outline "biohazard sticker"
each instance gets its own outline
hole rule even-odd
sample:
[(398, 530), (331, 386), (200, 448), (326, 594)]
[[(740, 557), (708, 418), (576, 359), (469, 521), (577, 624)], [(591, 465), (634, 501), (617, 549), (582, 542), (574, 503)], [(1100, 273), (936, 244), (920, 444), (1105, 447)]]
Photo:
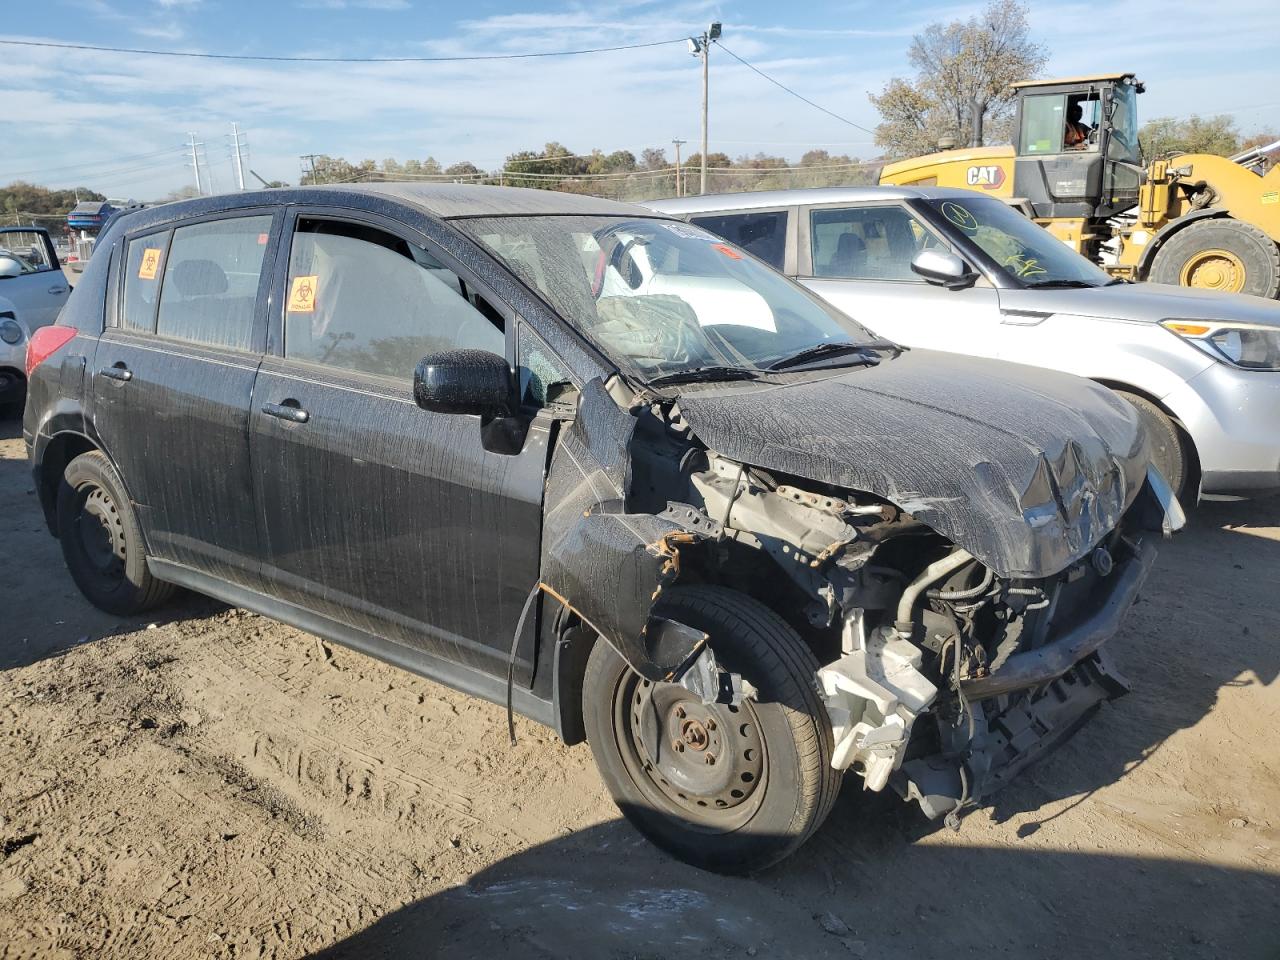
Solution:
[(139, 279), (154, 280), (158, 272), (162, 248), (145, 248), (143, 253), (138, 272)]
[(724, 244), (718, 243), (712, 245), (712, 249), (733, 260), (741, 260), (742, 256), (732, 248)]
[(315, 303), (318, 286), (318, 275), (295, 277), (292, 282), (287, 307), (288, 312), (310, 313), (315, 311)]

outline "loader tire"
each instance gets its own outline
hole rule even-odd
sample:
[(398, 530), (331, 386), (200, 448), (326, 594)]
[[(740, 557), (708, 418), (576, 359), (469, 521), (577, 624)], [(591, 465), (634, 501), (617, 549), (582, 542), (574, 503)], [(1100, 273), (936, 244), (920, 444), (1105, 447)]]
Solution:
[(1227, 217), (1196, 221), (1177, 232), (1156, 252), (1146, 279), (1154, 282), (1253, 295), (1273, 299), (1280, 295), (1280, 247), (1258, 228), (1245, 222)]

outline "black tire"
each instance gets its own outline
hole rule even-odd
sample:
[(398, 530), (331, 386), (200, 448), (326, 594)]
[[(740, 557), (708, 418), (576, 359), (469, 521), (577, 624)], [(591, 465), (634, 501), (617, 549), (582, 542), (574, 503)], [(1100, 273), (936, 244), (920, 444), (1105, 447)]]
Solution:
[(1242, 221), (1226, 217), (1196, 221), (1176, 232), (1156, 253), (1146, 279), (1156, 282), (1243, 293), (1266, 298), (1276, 298), (1280, 291), (1280, 247), (1258, 228)]
[[(830, 767), (833, 745), (831, 726), (816, 683), (817, 660), (792, 628), (765, 605), (730, 589), (702, 585), (667, 589), (655, 611), (706, 632), (719, 664), (740, 674), (759, 690), (739, 706), (705, 705), (678, 685), (643, 681), (605, 640), (595, 643), (584, 676), (583, 703), (585, 730), (600, 772), (617, 805), (631, 823), (663, 850), (696, 867), (726, 874), (752, 874), (781, 860), (801, 846), (826, 819), (838, 792), (842, 774)], [(658, 731), (646, 747), (643, 731), (648, 716)], [(718, 772), (706, 756), (718, 757)]]
[(1166, 479), (1176, 496), (1182, 497), (1189, 473), (1189, 455), (1180, 429), (1158, 406), (1142, 396), (1117, 390), (1116, 394), (1131, 404), (1138, 412), (1151, 446), (1152, 461)]
[(65, 469), (57, 496), (57, 529), (66, 563), (73, 579), (86, 598), (98, 608), (117, 615), (133, 615), (155, 606), (172, 595), (175, 586), (152, 577), (147, 567), (144, 545), (136, 515), (112, 464), (101, 451), (90, 451), (75, 458)]

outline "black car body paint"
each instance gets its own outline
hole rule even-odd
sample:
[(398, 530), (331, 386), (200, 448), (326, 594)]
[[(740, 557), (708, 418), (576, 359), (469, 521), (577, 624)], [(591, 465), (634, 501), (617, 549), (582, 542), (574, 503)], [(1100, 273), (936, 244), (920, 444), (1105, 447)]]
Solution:
[[(1061, 677), (1109, 678), (1099, 647), (1127, 605), (1150, 564), (1140, 540), (1167, 524), (1169, 507), (1148, 477), (1145, 441), (1129, 409), (1086, 381), (957, 356), (884, 350), (877, 365), (777, 371), (755, 380), (645, 387), (451, 220), (541, 215), (652, 217), (629, 206), (578, 196), (480, 187), (373, 185), (255, 192), (145, 208), (114, 218), (59, 321), (78, 335), (33, 375), (23, 427), (41, 501), (52, 530), (60, 472), (76, 454), (99, 448), (114, 462), (140, 520), (154, 574), (287, 621), (486, 698), (501, 702), (513, 649), (514, 707), (579, 740), (582, 667), (597, 632), (648, 682), (677, 681), (705, 646), (703, 632), (652, 615), (655, 600), (675, 582), (720, 583), (763, 598), (811, 644), (838, 736), (860, 676), (847, 661), (874, 651), (917, 649), (919, 707), (908, 710), (899, 752), (856, 762), (892, 762), (894, 784), (936, 816), (1001, 784), (1041, 748), (1006, 749), (994, 731), (1017, 713), (1060, 731), (1124, 687), (1118, 680), (1065, 696), (1050, 717), (1036, 706), (1038, 694)], [(283, 349), (290, 238), (304, 216), (355, 223), (419, 244), (492, 304), (505, 332), (505, 357), (523, 380), (522, 331), (566, 374), (559, 395), (507, 416), (452, 415), (419, 409), (407, 384), (289, 358)], [(125, 243), (204, 220), (269, 214), (248, 350), (229, 350), (167, 339), (122, 324)], [(966, 793), (955, 796), (952, 759), (940, 779), (902, 764), (911, 723), (954, 676), (982, 698), (1008, 660), (1022, 679), (981, 705), (968, 742), (941, 719), (927, 756), (968, 756)], [(906, 586), (949, 557), (954, 561), (902, 620), (897, 606)], [(1129, 573), (1110, 581), (1088, 565), (1099, 549)], [(512, 637), (526, 597), (537, 587), (542, 597), (522, 636)], [(1071, 642), (1033, 659), (1009, 659), (1030, 646), (1047, 650), (1059, 634)], [(997, 607), (1018, 632), (981, 619)], [(863, 717), (889, 730), (891, 717)], [(405, 356), (406, 376), (421, 357)]]

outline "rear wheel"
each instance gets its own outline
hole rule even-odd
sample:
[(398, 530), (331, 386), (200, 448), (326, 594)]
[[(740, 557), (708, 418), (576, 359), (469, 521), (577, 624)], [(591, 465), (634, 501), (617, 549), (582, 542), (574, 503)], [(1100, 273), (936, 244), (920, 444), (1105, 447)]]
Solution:
[(840, 785), (840, 774), (830, 766), (833, 734), (814, 679), (818, 664), (799, 636), (775, 613), (747, 596), (717, 586), (669, 588), (655, 611), (706, 632), (718, 662), (754, 685), (759, 693), (738, 705), (706, 704), (679, 685), (643, 680), (606, 641), (598, 641), (590, 656), (584, 680), (584, 722), (593, 753), (608, 788), (625, 816), (654, 843), (678, 858), (704, 869), (733, 874), (752, 873), (785, 858), (805, 841), (827, 817)]
[(1189, 457), (1179, 428), (1159, 407), (1143, 396), (1116, 390), (1117, 395), (1129, 402), (1137, 411), (1150, 443), (1153, 461), (1178, 498), (1182, 496), (1189, 472)]
[(1224, 217), (1197, 221), (1176, 232), (1156, 253), (1147, 277), (1151, 281), (1197, 288), (1249, 294), (1274, 299), (1280, 292), (1280, 249), (1262, 230), (1242, 221)]
[(119, 615), (135, 614), (158, 604), (173, 594), (174, 587), (153, 577), (147, 568), (141, 532), (136, 516), (112, 465), (105, 455), (97, 450), (77, 456), (66, 468), (58, 491), (57, 526), (64, 557), (73, 579), (87, 599), (100, 609)]

